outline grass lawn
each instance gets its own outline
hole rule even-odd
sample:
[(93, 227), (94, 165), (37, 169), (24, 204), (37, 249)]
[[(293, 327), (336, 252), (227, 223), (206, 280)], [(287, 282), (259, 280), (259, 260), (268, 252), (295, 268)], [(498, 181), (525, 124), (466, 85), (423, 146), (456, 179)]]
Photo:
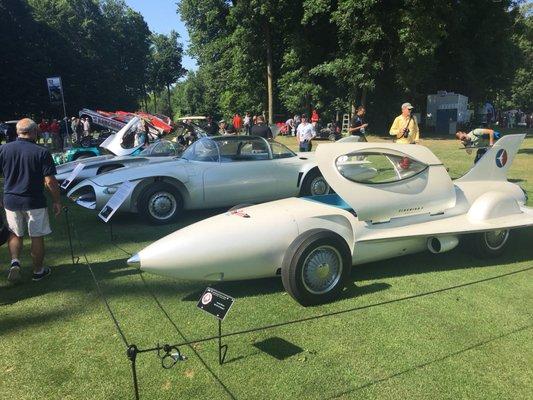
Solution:
[[(284, 399), (374, 398), (379, 399), (503, 399), (530, 399), (533, 395), (533, 340), (532, 321), (533, 299), (533, 270), (519, 271), (533, 267), (533, 229), (516, 230), (509, 251), (500, 260), (482, 261), (459, 249), (438, 256), (425, 253), (355, 267), (351, 282), (341, 301), (304, 309), (285, 293), (279, 278), (212, 285), (237, 299), (223, 326), (225, 333), (346, 310), (350, 311), (264, 331), (229, 337), (223, 341), (229, 346), (225, 365), (218, 366), (217, 342), (211, 341), (180, 349), (189, 359), (166, 371), (154, 352), (137, 356), (141, 399), (191, 398)], [(109, 316), (85, 264), (71, 265), (64, 216), (54, 222), (54, 234), (47, 240), (49, 264), (54, 267), (52, 276), (43, 282), (30, 282), (30, 261), (27, 248), (23, 259), (25, 283), (13, 287), (6, 280), (9, 257), (5, 245), (0, 250), (0, 399), (120, 399), (133, 397), (130, 368), (124, 345)], [(129, 216), (115, 216), (113, 227), (116, 244), (111, 243), (109, 227), (98, 221), (95, 215), (70, 205), (70, 218), (75, 222), (80, 243), (75, 242), (75, 252), (80, 257), (84, 251), (129, 342), (144, 348), (160, 343), (173, 343), (217, 334), (217, 320), (196, 308), (196, 303), (206, 284), (162, 278), (145, 274), (146, 287), (137, 271), (125, 265), (126, 256), (176, 229), (220, 212), (213, 210), (191, 213), (178, 223), (163, 227), (145, 226)], [(452, 177), (460, 177), (472, 164), (474, 155), (467, 156), (454, 139), (423, 140), (450, 169)], [(524, 187), (529, 195), (529, 205), (533, 207), (533, 136), (524, 142), (511, 170), (510, 178)], [(167, 319), (150, 293), (154, 293), (172, 321)], [(409, 297), (445, 288), (451, 289), (420, 297)], [(294, 137), (280, 139), (294, 148)]]

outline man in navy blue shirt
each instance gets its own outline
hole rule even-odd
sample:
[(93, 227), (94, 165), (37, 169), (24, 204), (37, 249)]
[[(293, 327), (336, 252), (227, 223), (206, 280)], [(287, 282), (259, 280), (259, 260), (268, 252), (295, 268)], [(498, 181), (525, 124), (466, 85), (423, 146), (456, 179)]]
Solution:
[(19, 256), (23, 245), (23, 237), (27, 228), (31, 241), (31, 253), (33, 264), (33, 281), (39, 281), (52, 272), (49, 267), (43, 267), (44, 253), (44, 236), (51, 233), (48, 217), (46, 199), (44, 195), (44, 185), (50, 192), (53, 199), (53, 209), (56, 216), (61, 213), (60, 193), (58, 184), (55, 178), (56, 170), (51, 155), (47, 149), (36, 144), (39, 129), (36, 123), (27, 117), (17, 123), (16, 128), (18, 137), (16, 141), (7, 144), (0, 147), (0, 172), (4, 177), (4, 191), (3, 204), (10, 233), (8, 241), (9, 251), (12, 259), (8, 279), (13, 282), (21, 280)]

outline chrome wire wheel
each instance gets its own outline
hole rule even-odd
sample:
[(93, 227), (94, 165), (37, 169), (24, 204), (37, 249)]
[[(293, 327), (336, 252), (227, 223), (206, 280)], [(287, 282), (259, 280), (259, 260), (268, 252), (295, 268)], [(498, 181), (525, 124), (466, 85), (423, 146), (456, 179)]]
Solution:
[(152, 194), (149, 199), (148, 204), (148, 211), (152, 217), (158, 220), (165, 220), (171, 218), (177, 210), (177, 200), (173, 194), (165, 191), (160, 191)]
[(303, 264), (302, 273), (302, 282), (306, 290), (313, 294), (319, 295), (327, 293), (335, 287), (341, 278), (343, 266), (342, 265), (342, 257), (338, 250), (331, 246), (320, 246), (313, 250), (306, 258)]
[(329, 192), (330, 188), (324, 177), (320, 176), (315, 176), (317, 177), (313, 178), (310, 184), (310, 192), (313, 196), (326, 194)]
[(486, 246), (491, 250), (496, 251), (501, 249), (506, 243), (509, 237), (509, 230), (495, 230), (493, 231), (489, 231), (484, 233), (484, 238)]

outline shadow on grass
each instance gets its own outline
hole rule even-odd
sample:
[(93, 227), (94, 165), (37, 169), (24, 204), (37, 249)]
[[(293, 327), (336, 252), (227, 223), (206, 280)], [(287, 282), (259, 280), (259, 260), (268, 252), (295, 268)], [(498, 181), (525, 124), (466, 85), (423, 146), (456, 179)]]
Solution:
[(483, 346), (495, 341), (502, 339), (531, 328), (531, 325), (527, 325), (484, 340), (454, 352), (449, 353), (443, 356), (415, 365), (411, 367), (382, 378), (374, 380), (354, 388), (332, 395), (329, 399), (344, 397), (358, 391), (406, 374), (446, 360)]
[(81, 311), (82, 307), (78, 305), (76, 306), (58, 310), (31, 311), (25, 310), (23, 315), (9, 315), (6, 317), (2, 318), (0, 325), (0, 336), (12, 332), (17, 332), (23, 329), (35, 327), (60, 320), (67, 319)]
[(519, 149), (518, 154), (533, 154), (533, 149), (531, 148), (521, 148), (523, 149)]

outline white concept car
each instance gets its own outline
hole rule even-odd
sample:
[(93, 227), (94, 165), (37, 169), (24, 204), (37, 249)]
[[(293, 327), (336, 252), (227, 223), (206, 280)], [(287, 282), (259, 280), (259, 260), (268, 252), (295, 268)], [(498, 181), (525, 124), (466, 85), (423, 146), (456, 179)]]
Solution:
[(517, 185), (507, 181), (506, 174), (525, 135), (508, 135), (499, 140), (468, 173), (459, 179), (452, 181), (445, 167), (431, 151), (424, 146), (374, 143), (341, 143), (318, 145), (316, 157), (321, 172), (336, 194), (288, 199), (234, 209), (181, 229), (151, 244), (129, 259), (127, 263), (139, 265), (141, 270), (160, 275), (185, 279), (215, 281), (251, 279), (281, 275), (284, 287), (302, 306), (330, 301), (338, 296), (353, 265), (429, 250), (433, 253), (441, 253), (453, 249), (461, 240), (468, 240), (472, 249), (483, 258), (501, 255), (508, 243), (510, 229), (533, 225), (533, 209), (526, 207), (526, 193)]
[(175, 219), (185, 210), (226, 207), (242, 203), (256, 203), (294, 196), (326, 194), (331, 190), (317, 168), (314, 153), (295, 153), (282, 144), (252, 136), (218, 136), (199, 139), (184, 151), (181, 157), (166, 161), (136, 167), (122, 168), (85, 180), (74, 187), (67, 195), (79, 205), (91, 209), (100, 210), (125, 181), (133, 182), (136, 187), (117, 211), (138, 212), (150, 222), (158, 224), (166, 223)]

